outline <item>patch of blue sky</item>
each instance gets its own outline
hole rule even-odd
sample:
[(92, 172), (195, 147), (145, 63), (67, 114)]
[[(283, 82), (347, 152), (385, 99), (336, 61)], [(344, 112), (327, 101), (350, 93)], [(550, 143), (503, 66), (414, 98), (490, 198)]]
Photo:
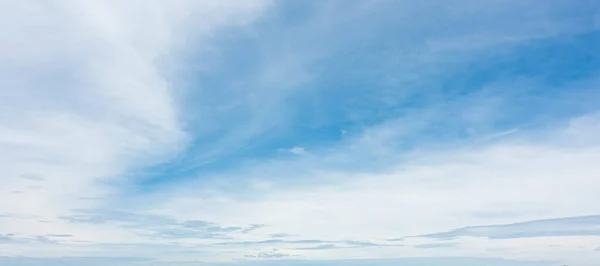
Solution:
[[(147, 184), (159, 184), (166, 179), (195, 177), (218, 172), (253, 161), (294, 155), (282, 151), (297, 146), (313, 151), (335, 147), (347, 137), (360, 135), (367, 128), (401, 118), (435, 109), (437, 115), (418, 128), (402, 136), (402, 141), (394, 143), (400, 151), (426, 145), (471, 140), (476, 130), (476, 137), (521, 127), (562, 121), (590, 110), (598, 96), (591, 86), (573, 86), (595, 75), (600, 67), (600, 51), (592, 48), (600, 44), (600, 32), (570, 32), (550, 37), (543, 36), (525, 41), (509, 41), (487, 46), (461, 42), (468, 47), (439, 48), (434, 61), (430, 56), (437, 42), (466, 39), (487, 30), (465, 23), (465, 19), (451, 18), (448, 25), (442, 25), (441, 21), (427, 20), (411, 29), (396, 19), (393, 2), (389, 8), (363, 9), (364, 14), (352, 14), (352, 20), (343, 17), (325, 18), (322, 7), (297, 3), (279, 6), (279, 10), (250, 29), (222, 34), (216, 42), (219, 50), (214, 56), (218, 62), (211, 69), (196, 70), (193, 56), (189, 58), (186, 83), (190, 90), (185, 101), (190, 110), (187, 114), (193, 141), (186, 151), (173, 160), (156, 166), (143, 173), (153, 173)], [(583, 5), (567, 5), (562, 14), (554, 14), (576, 29), (585, 27), (592, 12)], [(465, 114), (482, 110), (467, 110), (478, 103), (495, 110), (494, 116), (475, 121), (464, 118)], [(492, 26), (488, 31), (493, 33), (505, 21), (489, 22), (482, 15), (475, 17)], [(414, 17), (427, 9), (416, 5)], [(327, 18), (327, 26), (320, 26), (319, 21)], [(279, 67), (284, 72), (273, 74)]]

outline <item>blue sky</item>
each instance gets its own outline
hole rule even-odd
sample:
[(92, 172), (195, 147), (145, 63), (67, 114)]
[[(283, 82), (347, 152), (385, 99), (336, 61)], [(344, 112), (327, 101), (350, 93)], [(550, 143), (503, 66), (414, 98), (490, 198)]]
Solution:
[(0, 265), (107, 265), (207, 265), (301, 265), (514, 266), (593, 265), (600, 260), (600, 167), (600, 45), (600, 6), (590, 1), (549, 0), (427, 1), (354, 0), (350, 1), (190, 1), (114, 1), (110, 0), (66, 1), (14, 0), (0, 5), (0, 87)]

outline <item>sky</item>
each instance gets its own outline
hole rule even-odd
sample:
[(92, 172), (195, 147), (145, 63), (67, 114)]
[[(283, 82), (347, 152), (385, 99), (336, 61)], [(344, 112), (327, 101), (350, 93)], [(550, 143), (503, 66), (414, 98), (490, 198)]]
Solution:
[(600, 3), (590, 0), (424, 0), (323, 0), (293, 1), (261, 0), (130, 0), (0, 0), (0, 266), (56, 265), (61, 266), (251, 266), (255, 265), (292, 266), (481, 266), (596, 266), (600, 258), (600, 48)]

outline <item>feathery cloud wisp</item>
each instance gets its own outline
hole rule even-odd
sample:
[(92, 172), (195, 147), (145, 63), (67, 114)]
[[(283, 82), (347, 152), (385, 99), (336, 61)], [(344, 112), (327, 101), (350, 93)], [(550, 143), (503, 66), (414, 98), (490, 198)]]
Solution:
[(597, 227), (600, 147), (600, 103), (598, 7), (590, 3), (556, 0), (541, 3), (532, 0), (448, 1), (305, 1), (295, 3), (263, 0), (241, 1), (25, 1), (5, 1), (0, 4), (0, 28), (6, 37), (0, 43), (0, 253), (0, 265), (230, 265), (333, 265), (420, 265), (548, 265), (548, 261), (589, 266), (599, 260)]

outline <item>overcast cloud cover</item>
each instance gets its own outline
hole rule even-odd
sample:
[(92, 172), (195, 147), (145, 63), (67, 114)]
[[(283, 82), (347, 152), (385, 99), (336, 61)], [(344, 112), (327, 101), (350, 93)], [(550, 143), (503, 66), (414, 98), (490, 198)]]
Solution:
[(382, 0), (269, 1), (175, 0), (5, 0), (0, 2), (0, 265), (115, 266), (329, 265), (422, 266), (595, 266), (600, 260), (600, 35), (600, 4), (595, 1), (551, 0), (428, 0), (424, 1)]

